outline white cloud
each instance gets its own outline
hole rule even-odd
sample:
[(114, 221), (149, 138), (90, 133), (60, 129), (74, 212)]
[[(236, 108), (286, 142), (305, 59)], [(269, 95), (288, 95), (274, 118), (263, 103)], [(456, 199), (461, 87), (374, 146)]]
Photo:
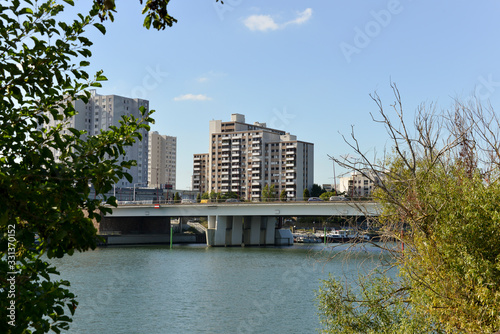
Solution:
[(302, 12), (299, 12), (297, 17), (295, 19), (282, 23), (278, 23), (269, 15), (252, 15), (246, 18), (243, 22), (247, 28), (248, 28), (252, 31), (260, 31), (275, 30), (284, 28), (289, 25), (300, 25), (308, 21), (312, 16), (312, 8), (308, 8)]
[(212, 100), (213, 99), (205, 95), (201, 94), (196, 95), (192, 94), (186, 94), (174, 98), (174, 101), (183, 101), (187, 100), (204, 101)]
[(308, 8), (302, 12), (300, 12), (299, 11), (298, 16), (296, 19), (286, 22), (285, 25), (294, 24), (300, 25), (308, 21), (312, 16), (312, 9), (310, 8)]
[(279, 28), (279, 27), (269, 15), (253, 15), (244, 20), (244, 22), (245, 26), (251, 30), (254, 31), (259, 30), (257, 31), (275, 30)]

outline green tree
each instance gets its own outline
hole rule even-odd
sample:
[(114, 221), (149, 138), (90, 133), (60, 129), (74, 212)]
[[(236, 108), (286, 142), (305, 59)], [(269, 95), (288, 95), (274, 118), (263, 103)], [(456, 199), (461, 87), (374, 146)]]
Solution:
[[(95, 0), (89, 13), (65, 22), (61, 20), (64, 5), (51, 0), (36, 2), (16, 0), (0, 3), (0, 123), (0, 253), (0, 333), (58, 332), (68, 328), (78, 303), (73, 293), (68, 290), (69, 282), (57, 279), (58, 271), (45, 260), (95, 248), (98, 240), (93, 220), (99, 221), (102, 215), (111, 212), (110, 206), (116, 206), (116, 198), (105, 196), (122, 177), (132, 180), (126, 169), (136, 165), (135, 161), (120, 160), (126, 147), (141, 139), (141, 131), (149, 129), (148, 123), (153, 121), (142, 107), (142, 120), (127, 116), (122, 118), (121, 125), (93, 136), (63, 125), (76, 113), (73, 102), (79, 100), (87, 103), (90, 97), (89, 88), (98, 87), (106, 79), (101, 72), (91, 77), (84, 69), (89, 66), (91, 40), (85, 37), (85, 30), (93, 26), (104, 34), (106, 28), (95, 19), (111, 18), (115, 6), (108, 1)], [(168, 2), (147, 1), (145, 25), (149, 21), (156, 29), (168, 25), (168, 14), (163, 10)], [(95, 193), (90, 194), (89, 184), (93, 185)], [(51, 126), (51, 120), (59, 121), (59, 125)], [(58, 152), (57, 160), (53, 152)]]
[(330, 197), (335, 196), (336, 196), (336, 192), (326, 192), (322, 193), (319, 197), (321, 199), (325, 201), (328, 201)]
[(239, 198), (238, 194), (237, 194), (233, 192), (227, 192), (222, 195), (222, 200), (231, 199), (237, 199)]
[(308, 200), (310, 196), (309, 189), (307, 188), (306, 187), (303, 191), (303, 198), (306, 202)]
[(312, 197), (318, 197), (323, 193), (326, 191), (323, 188), (317, 184), (313, 184), (311, 188), (310, 195)]
[(209, 199), (212, 201), (216, 201), (217, 199), (220, 195), (216, 192), (212, 190), (209, 195)]
[(287, 193), (285, 189), (283, 189), (280, 194), (280, 200), (282, 201), (286, 201), (287, 199)]
[(262, 192), (262, 200), (267, 202), (270, 201), (274, 201), (275, 197), (275, 188), (273, 183), (269, 188), (269, 185), (266, 184), (263, 189)]
[(202, 198), (200, 193), (198, 193), (196, 198), (196, 202), (199, 203), (200, 203)]
[(181, 199), (179, 192), (175, 192), (173, 200), (174, 200), (174, 203), (178, 203), (182, 200)]
[[(373, 198), (383, 205), (378, 225), (383, 234), (404, 244), (404, 250), (390, 249), (393, 259), (392, 264), (398, 270), (398, 279), (384, 282), (382, 288), (375, 279), (378, 274), (359, 279), (357, 299), (354, 292), (340, 289), (338, 284), (343, 284), (338, 277), (326, 281), (319, 296), (322, 320), (333, 333), (342, 323), (351, 330), (344, 333), (379, 332), (377, 326), (383, 321), (402, 332), (423, 332), (411, 330), (417, 326), (426, 328), (425, 332), (446, 333), (493, 333), (500, 329), (500, 192), (500, 121), (494, 110), (485, 108), (477, 101), (468, 105), (457, 103), (451, 111), (439, 114), (422, 106), (414, 120), (415, 128), (412, 132), (404, 121), (402, 105), (397, 88), (393, 86), (396, 97), (395, 110), (400, 123), (394, 124), (382, 107), (382, 102), (375, 96), (382, 122), (388, 131), (393, 147), (392, 155), (386, 160), (375, 163), (367, 158), (357, 145), (352, 145), (359, 160), (333, 159), (345, 168), (352, 168), (373, 178), (377, 185)], [(380, 302), (392, 305), (387, 314), (381, 313)], [(351, 311), (357, 307), (370, 317), (359, 317)]]

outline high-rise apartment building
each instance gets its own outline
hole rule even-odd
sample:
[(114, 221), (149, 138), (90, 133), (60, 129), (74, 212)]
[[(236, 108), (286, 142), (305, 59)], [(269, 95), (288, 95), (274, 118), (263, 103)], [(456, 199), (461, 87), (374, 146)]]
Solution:
[(164, 135), (160, 135), (157, 131), (149, 133), (148, 165), (148, 181), (149, 187), (160, 188), (167, 188), (176, 189), (176, 146), (177, 141), (176, 137)]
[(230, 123), (219, 120), (210, 121), (210, 145), (208, 154), (194, 154), (193, 189), (201, 192), (212, 191), (224, 193), (231, 192), (238, 194), (241, 199), (256, 200), (261, 198), (263, 189), (266, 185), (270, 187), (274, 185), (275, 194), (277, 198), (284, 189), (289, 199), (302, 199), (303, 189), (311, 187), (313, 183), (314, 157), (314, 144), (296, 140), (296, 136), (277, 129), (268, 128), (265, 123), (259, 123), (249, 124), (245, 123), (245, 116), (240, 114), (232, 114)]
[[(88, 136), (96, 135), (102, 130), (109, 130), (110, 126), (120, 126), (121, 117), (125, 115), (132, 115), (137, 118), (142, 118), (139, 108), (143, 107), (149, 112), (149, 102), (146, 100), (129, 98), (116, 95), (98, 95), (95, 90), (91, 90), (91, 97), (87, 104), (80, 100), (73, 102), (77, 114), (64, 122), (68, 122), (63, 133), (69, 133), (66, 129), (70, 127), (79, 130), (85, 130)], [(139, 183), (145, 185), (148, 179), (148, 132), (144, 129), (139, 130), (143, 137), (143, 141), (138, 141), (133, 145), (124, 147), (126, 153), (123, 160), (136, 160), (138, 164), (127, 171), (132, 176), (133, 181), (129, 182), (124, 178), (117, 182), (117, 187), (131, 187), (135, 184)], [(55, 125), (58, 121), (52, 120), (48, 125)], [(59, 152), (54, 152), (57, 159), (59, 155)]]
[(200, 193), (204, 193), (208, 191), (208, 169), (209, 153), (204, 153), (202, 154), (194, 154), (193, 165), (192, 188), (192, 190), (196, 191)]

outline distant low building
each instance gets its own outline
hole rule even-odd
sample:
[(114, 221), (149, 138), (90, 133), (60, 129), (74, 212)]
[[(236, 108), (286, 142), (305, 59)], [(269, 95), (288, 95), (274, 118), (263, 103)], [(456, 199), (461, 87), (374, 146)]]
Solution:
[(345, 192), (346, 196), (353, 197), (369, 197), (372, 193), (375, 188), (377, 181), (377, 177), (368, 177), (359, 172), (352, 172), (350, 176), (340, 177), (339, 192)]

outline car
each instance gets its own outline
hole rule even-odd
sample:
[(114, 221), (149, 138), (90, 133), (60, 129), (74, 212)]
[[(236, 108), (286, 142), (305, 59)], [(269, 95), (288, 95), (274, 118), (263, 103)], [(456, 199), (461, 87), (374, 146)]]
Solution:
[(346, 197), (342, 196), (331, 196), (329, 199), (329, 201), (347, 201), (348, 199)]
[(196, 200), (192, 199), (182, 199), (181, 202), (181, 204), (191, 204), (196, 203)]
[(307, 200), (310, 201), (324, 201), (318, 197), (311, 197)]
[(240, 202), (240, 200), (233, 198), (229, 198), (228, 200), (227, 198), (225, 202)]

